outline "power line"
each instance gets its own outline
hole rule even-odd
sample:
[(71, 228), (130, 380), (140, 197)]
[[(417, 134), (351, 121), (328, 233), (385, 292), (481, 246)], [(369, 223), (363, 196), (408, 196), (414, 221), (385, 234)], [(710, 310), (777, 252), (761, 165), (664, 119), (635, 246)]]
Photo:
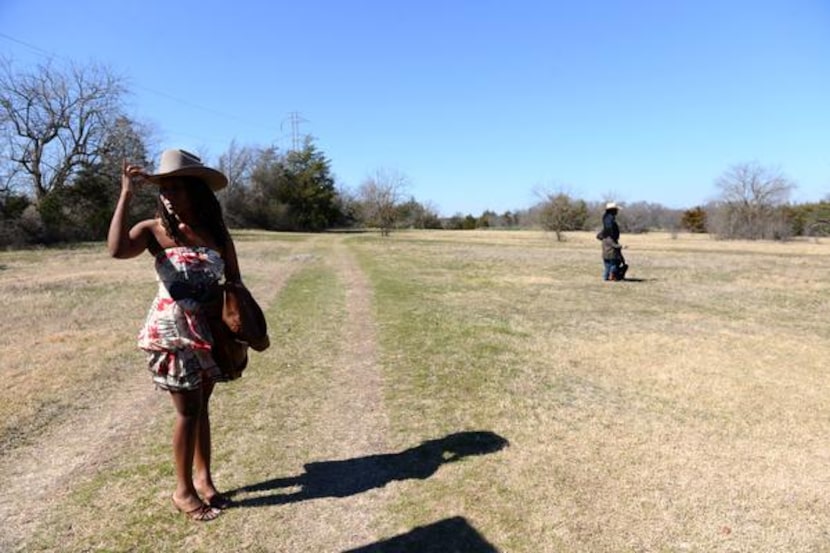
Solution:
[[(265, 129), (270, 130), (270, 128), (246, 119), (183, 99), (171, 94), (138, 84), (132, 84), (135, 88), (176, 102), (189, 107), (239, 122), (243, 123), (254, 128)], [(75, 63), (72, 59), (62, 55), (54, 53), (27, 42), (21, 40), (0, 31), (0, 38), (16, 43), (32, 50), (48, 59), (62, 59), (71, 63)]]
[(47, 57), (62, 57), (55, 54), (47, 51), (43, 49), (31, 44), (15, 38), (8, 35), (4, 33), (0, 32), (0, 37), (24, 46), (38, 53)]

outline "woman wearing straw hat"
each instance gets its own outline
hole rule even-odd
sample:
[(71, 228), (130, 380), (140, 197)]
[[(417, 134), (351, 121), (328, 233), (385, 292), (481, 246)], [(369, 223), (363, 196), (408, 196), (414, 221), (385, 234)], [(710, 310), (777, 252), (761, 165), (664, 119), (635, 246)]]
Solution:
[[(226, 186), (227, 178), (221, 172), (203, 165), (199, 157), (182, 150), (172, 149), (163, 152), (157, 174), (146, 174), (141, 167), (123, 162), (120, 195), (111, 223), (108, 236), (109, 254), (118, 259), (133, 258), (146, 251), (154, 256), (159, 288), (139, 335), (139, 347), (147, 352), (150, 370), (157, 387), (169, 392), (176, 414), (173, 433), (173, 446), (176, 474), (176, 488), (172, 496), (174, 506), (195, 521), (213, 521), (231, 501), (218, 492), (211, 475), (211, 436), (208, 404), (216, 381), (226, 380), (211, 355), (212, 340), (207, 320), (207, 310), (221, 297), (219, 283), (223, 277), (228, 282), (240, 282), (240, 274), (234, 244), (225, 225), (221, 209), (214, 192)], [(146, 181), (159, 187), (157, 215), (127, 228), (129, 209), (136, 185)]]

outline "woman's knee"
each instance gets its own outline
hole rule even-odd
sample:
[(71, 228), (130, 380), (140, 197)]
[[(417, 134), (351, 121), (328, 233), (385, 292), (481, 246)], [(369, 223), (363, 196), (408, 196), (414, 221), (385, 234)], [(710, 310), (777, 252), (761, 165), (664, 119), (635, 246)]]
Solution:
[(195, 391), (175, 392), (171, 392), (171, 396), (178, 416), (186, 418), (192, 418), (197, 419), (200, 415), (203, 407), (202, 390), (193, 390)]

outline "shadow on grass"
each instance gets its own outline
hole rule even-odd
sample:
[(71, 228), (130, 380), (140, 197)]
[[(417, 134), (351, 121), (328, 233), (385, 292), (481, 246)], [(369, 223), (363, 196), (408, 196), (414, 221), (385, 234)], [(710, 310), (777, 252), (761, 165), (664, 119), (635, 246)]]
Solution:
[(342, 552), (346, 553), (434, 553), (458, 552), (471, 553), (498, 553), (497, 549), (487, 541), (463, 517), (453, 517), (422, 527), (418, 527), (407, 533), (387, 540)]
[(376, 488), (382, 487), (393, 481), (400, 480), (429, 478), (444, 464), (458, 461), (469, 456), (494, 453), (509, 445), (508, 441), (495, 433), (487, 431), (467, 431), (452, 434), (442, 438), (426, 441), (417, 446), (398, 453), (380, 454), (350, 459), (309, 463), (304, 466), (306, 472), (297, 476), (271, 479), (227, 492), (231, 497), (241, 493), (260, 492), (273, 492), (269, 494), (234, 499), (235, 507), (256, 507), (286, 504), (318, 498), (351, 496)]

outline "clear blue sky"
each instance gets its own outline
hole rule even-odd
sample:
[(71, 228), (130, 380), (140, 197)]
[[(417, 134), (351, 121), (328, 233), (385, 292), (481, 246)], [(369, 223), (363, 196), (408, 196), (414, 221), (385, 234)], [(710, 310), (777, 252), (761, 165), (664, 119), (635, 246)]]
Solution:
[(397, 171), (411, 179), (409, 194), (445, 214), (522, 209), (534, 204), (538, 188), (561, 189), (586, 200), (648, 201), (685, 209), (716, 197), (713, 181), (732, 164), (754, 160), (779, 168), (797, 184), (793, 201), (816, 201), (830, 195), (830, 0), (598, 0), (594, 1), (466, 0), (307, 0), (290, 2), (261, 0), (0, 0), (0, 51), (24, 66), (44, 61), (45, 53), (80, 62), (102, 61), (129, 80), (131, 114), (158, 127), (162, 146), (187, 148), (218, 157), (233, 139), (244, 145), (291, 146), (291, 113), (302, 116), (299, 132), (312, 135), (329, 160), (339, 183), (353, 189), (378, 168)]

